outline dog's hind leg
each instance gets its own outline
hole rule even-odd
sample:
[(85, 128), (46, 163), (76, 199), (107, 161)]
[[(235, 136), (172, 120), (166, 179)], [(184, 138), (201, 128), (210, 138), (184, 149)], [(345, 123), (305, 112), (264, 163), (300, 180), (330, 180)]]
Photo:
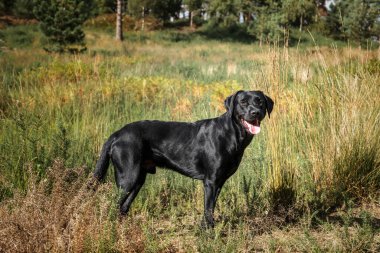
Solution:
[(141, 168), (141, 154), (140, 149), (138, 143), (130, 143), (128, 145), (124, 144), (120, 144), (120, 147), (115, 147), (112, 153), (112, 161), (114, 165), (115, 169), (115, 176), (117, 187), (122, 191), (120, 201), (119, 199), (120, 211), (121, 214), (127, 214), (130, 207), (132, 203), (145, 181), (146, 176), (147, 172)]
[(131, 205), (144, 183), (146, 178), (146, 172), (141, 172), (139, 176), (135, 182), (130, 181), (128, 183), (130, 186), (122, 190), (124, 191), (123, 195), (120, 199), (120, 213), (123, 215), (127, 214)]

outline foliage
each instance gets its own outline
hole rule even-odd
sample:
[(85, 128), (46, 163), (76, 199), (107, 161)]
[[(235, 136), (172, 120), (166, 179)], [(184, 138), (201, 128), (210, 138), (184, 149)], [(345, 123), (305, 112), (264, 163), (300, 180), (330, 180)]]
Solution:
[(284, 1), (271, 0), (251, 1), (221, 0), (212, 0), (207, 9), (211, 16), (210, 22), (216, 26), (228, 28), (236, 26), (242, 22), (241, 15), (242, 15), (244, 24), (251, 35), (253, 35), (262, 42), (283, 42), (288, 36), (291, 27), (297, 26), (302, 30), (303, 25), (309, 25), (314, 22), (316, 13), (316, 2), (311, 0), (297, 1), (290, 0)]
[[(367, 0), (330, 1), (320, 0), (286, 0), (282, 1), (277, 0), (172, 0), (128, 0), (124, 12), (129, 14), (138, 19), (150, 16), (155, 18), (161, 22), (160, 27), (164, 26), (171, 27), (185, 25), (184, 20), (177, 22), (179, 12), (187, 10), (191, 12), (194, 20), (189, 21), (200, 25), (205, 23), (210, 32), (214, 29), (229, 31), (237, 30), (247, 32), (254, 37), (262, 42), (290, 43), (289, 38), (293, 37), (292, 33), (297, 29), (308, 31), (341, 40), (349, 40), (357, 42), (378, 41), (380, 32), (380, 5), (379, 1)], [(78, 21), (89, 15), (94, 16), (115, 13), (116, 9), (116, 1), (110, 0), (92, 0), (88, 1), (78, 0), (45, 0), (36, 2), (38, 6), (44, 2), (52, 3), (59, 2), (72, 2), (76, 4), (83, 2), (86, 8), (79, 8), (74, 16), (66, 16), (67, 20), (73, 19), (74, 26), (80, 25), (84, 21)], [(0, 15), (13, 15), (19, 18), (33, 18), (35, 14), (29, 10), (33, 9), (33, 0), (0, 0)], [(169, 23), (170, 18), (175, 18), (174, 23)], [(67, 25), (58, 29), (64, 31)], [(208, 15), (205, 21), (205, 16), (201, 17), (200, 15)], [(80, 40), (79, 32), (76, 37)], [(184, 4), (186, 9), (181, 10)], [(327, 9), (326, 4), (331, 4)]]
[(0, 15), (3, 15), (4, 14), (6, 9), (5, 10), (5, 5), (3, 0), (1, 0), (0, 3)]
[(12, 0), (0, 0), (0, 15), (4, 14), (8, 14), (9, 15), (12, 11), (12, 7), (13, 9), (14, 3), (16, 1)]
[(156, 17), (161, 19), (164, 21), (168, 21), (170, 17), (178, 17), (178, 13), (181, 8), (182, 1), (180, 0), (152, 0), (152, 4), (151, 8), (152, 14)]
[(339, 38), (353, 40), (359, 42), (371, 38), (373, 35), (378, 37), (379, 29), (380, 4), (378, 1), (364, 0), (352, 0), (348, 1), (336, 1), (335, 4), (331, 4), (331, 10), (327, 23), (330, 28), (330, 33)]
[[(347, 15), (342, 21), (342, 30), (345, 37), (358, 41), (362, 39), (369, 38), (374, 35), (377, 35), (376, 31), (373, 29), (375, 24), (380, 22), (379, 18), (380, 12), (380, 2), (366, 1), (362, 1), (354, 0), (346, 7)], [(353, 9), (357, 11), (352, 12)]]
[(282, 42), (286, 34), (286, 28), (285, 30), (286, 20), (284, 14), (281, 10), (282, 10), (282, 5), (281, 1), (264, 0), (259, 3), (255, 6), (255, 10), (257, 14), (256, 20), (250, 23), (249, 32), (254, 35), (262, 42)]
[(310, 24), (314, 23), (317, 9), (316, 2), (313, 0), (285, 0), (287, 1), (283, 1), (283, 6), (282, 11), (283, 11), (286, 18), (287, 22), (293, 26), (299, 26), (301, 31), (304, 24)]
[(137, 17), (142, 17), (143, 7), (146, 14), (151, 14), (155, 17), (160, 19), (165, 22), (169, 20), (170, 17), (176, 17), (181, 8), (182, 0), (142, 0), (144, 1), (136, 0), (128, 0), (128, 10), (130, 14)]
[(16, 0), (14, 4), (13, 13), (15, 15), (18, 17), (25, 18), (34, 18), (33, 10), (34, 4), (34, 0)]
[(184, 0), (184, 5), (185, 3), (188, 7), (189, 11), (195, 11), (200, 9), (205, 0)]
[(44, 49), (51, 52), (63, 52), (67, 51), (72, 52), (80, 52), (86, 49), (85, 46), (84, 39), (85, 35), (81, 27), (81, 26), (89, 16), (91, 12), (92, 1), (74, 0), (43, 0), (35, 2), (34, 14), (40, 22), (40, 27), (42, 31), (48, 38), (48, 44)]
[(142, 1), (134, 0), (129, 0), (128, 2), (127, 0), (127, 5), (128, 13), (135, 17), (141, 18), (143, 15), (143, 10), (144, 12), (144, 16), (148, 14), (149, 13), (150, 1), (151, 0), (140, 0)]
[(94, 11), (96, 14), (113, 13), (116, 11), (116, 1), (114, 0), (94, 0), (95, 6)]
[(231, 27), (235, 25), (239, 22), (239, 8), (237, 4), (236, 5), (236, 0), (212, 0), (209, 4), (209, 11), (211, 18), (212, 22), (213, 22), (219, 26), (224, 27)]

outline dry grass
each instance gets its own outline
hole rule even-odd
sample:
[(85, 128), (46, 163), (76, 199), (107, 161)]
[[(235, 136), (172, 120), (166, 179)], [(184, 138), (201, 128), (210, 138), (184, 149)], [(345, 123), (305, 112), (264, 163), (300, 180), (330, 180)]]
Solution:
[(128, 225), (124, 222), (115, 222), (117, 218), (117, 212), (112, 201), (115, 196), (110, 193), (113, 189), (110, 184), (101, 185), (96, 194), (94, 190), (88, 188), (83, 168), (70, 169), (63, 167), (62, 162), (56, 161), (48, 171), (48, 175), (40, 182), (36, 183), (36, 177), (31, 173), (29, 188), (26, 196), (18, 195), (2, 204), (0, 211), (2, 219), (0, 223), (0, 248), (8, 252), (77, 252), (110, 250), (114, 249), (123, 252), (141, 252), (144, 248), (144, 237), (143, 232), (138, 224), (145, 221), (136, 216), (134, 223)]
[[(47, 176), (37, 184), (35, 175), (30, 171), (30, 188), (25, 196), (17, 195), (0, 206), (0, 246), (1, 252), (188, 252), (221, 251), (250, 252), (254, 251), (273, 252), (308, 252), (312, 251), (335, 252), (357, 252), (365, 249), (369, 252), (377, 252), (380, 248), (380, 235), (375, 232), (380, 226), (380, 207), (373, 205), (352, 209), (349, 213), (343, 212), (332, 214), (324, 221), (318, 221), (312, 225), (309, 219), (303, 219), (296, 224), (289, 223), (284, 217), (270, 215), (251, 217), (246, 215), (241, 224), (235, 226), (222, 219), (214, 231), (201, 231), (198, 222), (199, 214), (195, 216), (189, 213), (158, 216), (143, 212), (135, 212), (129, 217), (120, 220), (115, 201), (117, 190), (109, 183), (98, 186), (96, 192), (91, 184), (91, 178), (87, 180), (84, 174), (85, 168), (67, 169), (57, 160), (48, 171)], [(165, 193), (161, 192), (158, 197), (165, 198)], [(369, 216), (369, 210), (376, 216)], [(163, 199), (161, 204), (165, 205)]]

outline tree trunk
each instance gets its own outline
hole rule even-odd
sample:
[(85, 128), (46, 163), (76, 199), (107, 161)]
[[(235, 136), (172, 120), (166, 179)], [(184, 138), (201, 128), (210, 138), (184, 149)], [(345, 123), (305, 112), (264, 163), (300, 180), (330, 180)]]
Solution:
[(122, 41), (123, 39), (123, 34), (122, 17), (124, 4), (124, 0), (117, 0), (117, 11), (116, 28), (116, 40)]
[(190, 14), (190, 26), (192, 29), (193, 25), (193, 11), (190, 11), (189, 16)]
[(141, 31), (144, 31), (145, 21), (145, 8), (143, 5), (142, 10), (142, 20), (141, 27)]

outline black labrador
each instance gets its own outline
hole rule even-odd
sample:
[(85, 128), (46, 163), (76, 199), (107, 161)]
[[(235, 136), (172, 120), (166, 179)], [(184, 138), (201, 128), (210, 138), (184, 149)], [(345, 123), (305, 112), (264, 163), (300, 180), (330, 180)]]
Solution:
[(120, 200), (120, 210), (122, 214), (126, 214), (139, 191), (145, 181), (147, 173), (155, 174), (157, 166), (171, 169), (191, 178), (202, 180), (204, 185), (204, 220), (207, 227), (214, 227), (213, 215), (216, 201), (223, 185), (228, 178), (235, 173), (241, 161), (245, 149), (255, 135), (260, 132), (260, 124), (268, 111), (268, 117), (273, 109), (274, 102), (261, 91), (239, 91), (227, 98), (224, 102), (227, 112), (216, 118), (201, 120), (193, 123), (152, 121), (140, 121), (128, 124), (111, 135), (103, 147), (94, 172), (94, 177), (100, 182), (105, 176), (111, 159), (115, 169), (116, 185), (124, 191)]

